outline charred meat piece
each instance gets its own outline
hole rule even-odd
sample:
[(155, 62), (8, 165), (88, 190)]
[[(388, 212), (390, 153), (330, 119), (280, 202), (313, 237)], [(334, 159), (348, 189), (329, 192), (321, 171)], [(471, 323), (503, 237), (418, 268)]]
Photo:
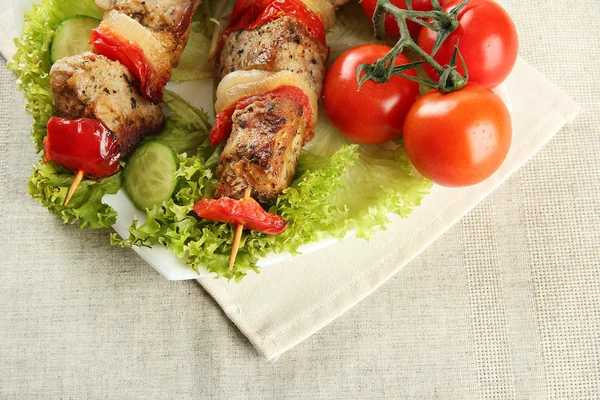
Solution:
[(292, 183), (306, 130), (307, 123), (303, 114), (302, 107), (292, 100), (278, 97), (271, 100), (256, 101), (245, 108), (234, 112), (233, 117), (233, 130), (220, 157), (220, 164), (216, 172), (219, 182), (216, 192), (216, 197), (230, 197), (238, 199), (243, 198), (246, 187), (252, 189), (251, 196), (261, 202), (268, 203)]
[(253, 30), (234, 31), (225, 37), (220, 59), (218, 72), (221, 78), (228, 74), (237, 70), (250, 70), (255, 69), (274, 72), (286, 70), (300, 74), (315, 92), (316, 96), (320, 96), (326, 69), (326, 63), (328, 55), (328, 49), (311, 36), (305, 26), (296, 19), (287, 16), (271, 21)]
[(192, 18), (195, 13), (201, 0), (96, 0), (97, 5), (107, 11), (113, 9), (126, 15), (136, 20), (142, 25), (151, 31), (165, 49), (166, 53), (169, 54), (172, 66), (175, 67), (179, 64), (180, 56), (186, 46), (190, 31)]
[(134, 76), (119, 62), (112, 61), (105, 57), (88, 52), (80, 55), (64, 58), (54, 64), (50, 73), (51, 88), (54, 100), (54, 116), (68, 119), (91, 118), (100, 120), (117, 136), (122, 154), (129, 152), (134, 145), (138, 143), (143, 135), (156, 132), (162, 128), (164, 121), (164, 115), (160, 107), (151, 103), (141, 95), (135, 83)]

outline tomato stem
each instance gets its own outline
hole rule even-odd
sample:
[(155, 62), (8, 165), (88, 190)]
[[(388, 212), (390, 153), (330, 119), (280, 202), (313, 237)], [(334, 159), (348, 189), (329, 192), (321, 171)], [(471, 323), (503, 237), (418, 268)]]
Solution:
[[(461, 89), (468, 82), (468, 73), (463, 59), (457, 47), (449, 65), (443, 66), (436, 61), (433, 57), (450, 34), (459, 27), (458, 16), (459, 12), (465, 7), (469, 0), (465, 0), (451, 11), (447, 12), (442, 8), (438, 0), (431, 0), (433, 11), (413, 11), (411, 5), (411, 1), (407, 0), (407, 9), (402, 9), (394, 5), (388, 0), (378, 0), (373, 17), (373, 21), (376, 39), (382, 39), (385, 35), (385, 20), (386, 14), (391, 15), (397, 22), (400, 34), (400, 38), (387, 55), (372, 64), (364, 64), (359, 67), (357, 74), (357, 79), (359, 83), (359, 88), (368, 80), (372, 80), (378, 83), (384, 83), (388, 81), (395, 75), (401, 75), (407, 78), (429, 86), (443, 93), (447, 93)], [(409, 64), (399, 67), (394, 65), (394, 61), (405, 49), (409, 49), (419, 55), (423, 61), (431, 66), (439, 75), (438, 83), (428, 79), (411, 77), (404, 74), (408, 69)], [(425, 27), (437, 32), (437, 38), (431, 54), (423, 50), (412, 38), (408, 29), (407, 20), (413, 21)], [(465, 73), (464, 77), (458, 72), (456, 63), (457, 57), (461, 60)]]

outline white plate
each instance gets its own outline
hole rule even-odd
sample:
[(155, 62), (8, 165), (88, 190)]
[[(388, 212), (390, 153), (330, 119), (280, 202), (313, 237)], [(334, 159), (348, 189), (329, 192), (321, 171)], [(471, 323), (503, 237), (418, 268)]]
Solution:
[[(155, 246), (151, 247), (134, 247), (133, 250), (165, 278), (169, 280), (185, 280), (211, 277), (214, 275), (200, 267), (198, 274), (190, 268), (180, 259), (171, 252), (162, 246)], [(129, 237), (128, 228), (134, 220), (144, 221), (146, 213), (136, 209), (122, 189), (115, 195), (105, 195), (102, 201), (115, 209), (118, 214), (117, 220), (113, 227), (118, 234), (123, 237)], [(179, 84), (169, 84), (167, 87), (177, 93), (194, 106), (213, 112), (212, 96), (213, 80), (204, 80)], [(12, 0), (18, 29), (22, 29), (24, 13), (35, 3), (40, 0)], [(298, 250), (302, 255), (309, 254), (323, 249), (337, 242), (339, 239), (332, 238), (303, 246)], [(292, 255), (288, 253), (273, 254), (260, 260), (257, 264), (260, 268), (271, 266), (292, 259)], [(501, 85), (494, 90), (502, 99), (510, 110), (513, 109), (505, 86)], [(347, 236), (353, 236), (352, 232)], [(395, 216), (392, 221), (399, 217)]]

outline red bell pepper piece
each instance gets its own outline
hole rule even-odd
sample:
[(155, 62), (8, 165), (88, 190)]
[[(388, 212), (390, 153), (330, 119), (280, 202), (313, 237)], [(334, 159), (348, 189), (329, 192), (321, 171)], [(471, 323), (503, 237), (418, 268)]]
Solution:
[(94, 52), (105, 56), (114, 61), (118, 61), (124, 65), (140, 82), (140, 88), (143, 95), (149, 100), (154, 103), (158, 103), (162, 102), (163, 90), (171, 77), (160, 73), (152, 66), (146, 57), (142, 48), (137, 44), (123, 38), (108, 27), (102, 25), (92, 31), (90, 43), (94, 45)]
[(84, 171), (87, 176), (94, 178), (104, 178), (114, 174), (120, 170), (119, 160), (121, 156), (116, 136), (100, 121), (96, 119), (86, 119), (70, 120), (62, 118), (52, 117), (47, 124), (47, 135), (44, 139), (44, 150), (46, 159), (73, 171)]
[(271, 235), (278, 235), (284, 232), (289, 223), (285, 222), (281, 216), (275, 215), (266, 211), (253, 199), (249, 197), (238, 200), (227, 197), (223, 197), (218, 199), (212, 199), (204, 198), (194, 204), (194, 211), (199, 217), (211, 220), (243, 226), (248, 229)]
[[(308, 121), (312, 121), (313, 117), (311, 108), (308, 97), (300, 88), (292, 86), (282, 86), (274, 90), (263, 94), (248, 97), (241, 99), (233, 106), (223, 111), (216, 116), (214, 124), (210, 134), (210, 142), (213, 147), (217, 145), (228, 138), (231, 132), (232, 126), (232, 116), (235, 110), (243, 109), (256, 101), (271, 100), (277, 97), (287, 98), (302, 106), (304, 114)], [(313, 138), (310, 134), (306, 138)]]
[(231, 119), (234, 109), (233, 107), (220, 113), (216, 116), (214, 125), (210, 133), (210, 142), (211, 146), (215, 147), (216, 146), (228, 138), (231, 132), (232, 128), (232, 119)]

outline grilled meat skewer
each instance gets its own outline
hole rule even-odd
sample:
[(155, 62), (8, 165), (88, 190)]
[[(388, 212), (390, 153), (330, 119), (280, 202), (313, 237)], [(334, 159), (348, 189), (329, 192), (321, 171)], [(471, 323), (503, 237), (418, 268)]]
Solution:
[(161, 107), (155, 104), (162, 100), (162, 92), (171, 75), (172, 68), (177, 65), (188, 39), (193, 15), (201, 0), (98, 0), (97, 4), (106, 10), (104, 21), (93, 31), (91, 40), (98, 55), (91, 53), (65, 58), (54, 64), (51, 70), (51, 87), (53, 95), (55, 115), (48, 123), (48, 134), (44, 142), (46, 158), (77, 173), (64, 204), (68, 203), (85, 173), (94, 179), (109, 176), (118, 171), (120, 158), (129, 153), (144, 135), (159, 131), (165, 122)]
[[(310, 118), (303, 113), (302, 107), (282, 106), (282, 101), (268, 100), (255, 103), (233, 113), (231, 134), (221, 155), (217, 176), (219, 182), (216, 192), (217, 197), (226, 196), (240, 199), (247, 188), (251, 189), (252, 196), (262, 202), (270, 202), (292, 183), (302, 145), (310, 139), (317, 115), (316, 110)], [(218, 63), (218, 74), (222, 78), (235, 71), (259, 70), (273, 72), (288, 71), (298, 75), (308, 85), (304, 89), (305, 95), (315, 101), (321, 94), (328, 55), (328, 50), (301, 20), (288, 15), (283, 15), (253, 29), (225, 30), (222, 49)], [(324, 7), (334, 8), (327, 0), (319, 0)]]
[(217, 63), (217, 74), (222, 80), (217, 90), (216, 119), (211, 136), (211, 144), (215, 145), (229, 136), (221, 154), (217, 174), (219, 180), (215, 195), (218, 200), (204, 199), (195, 204), (195, 211), (200, 217), (230, 223), (236, 226), (229, 267), (232, 273), (239, 246), (243, 226), (268, 234), (280, 234), (288, 227), (282, 217), (265, 212), (253, 198), (267, 204), (292, 183), (302, 147), (312, 137), (318, 111), (317, 100), (321, 94), (329, 51), (325, 42), (325, 31), (335, 23), (334, 7), (343, 4), (349, 0), (237, 0), (233, 10), (229, 28), (224, 31)]

